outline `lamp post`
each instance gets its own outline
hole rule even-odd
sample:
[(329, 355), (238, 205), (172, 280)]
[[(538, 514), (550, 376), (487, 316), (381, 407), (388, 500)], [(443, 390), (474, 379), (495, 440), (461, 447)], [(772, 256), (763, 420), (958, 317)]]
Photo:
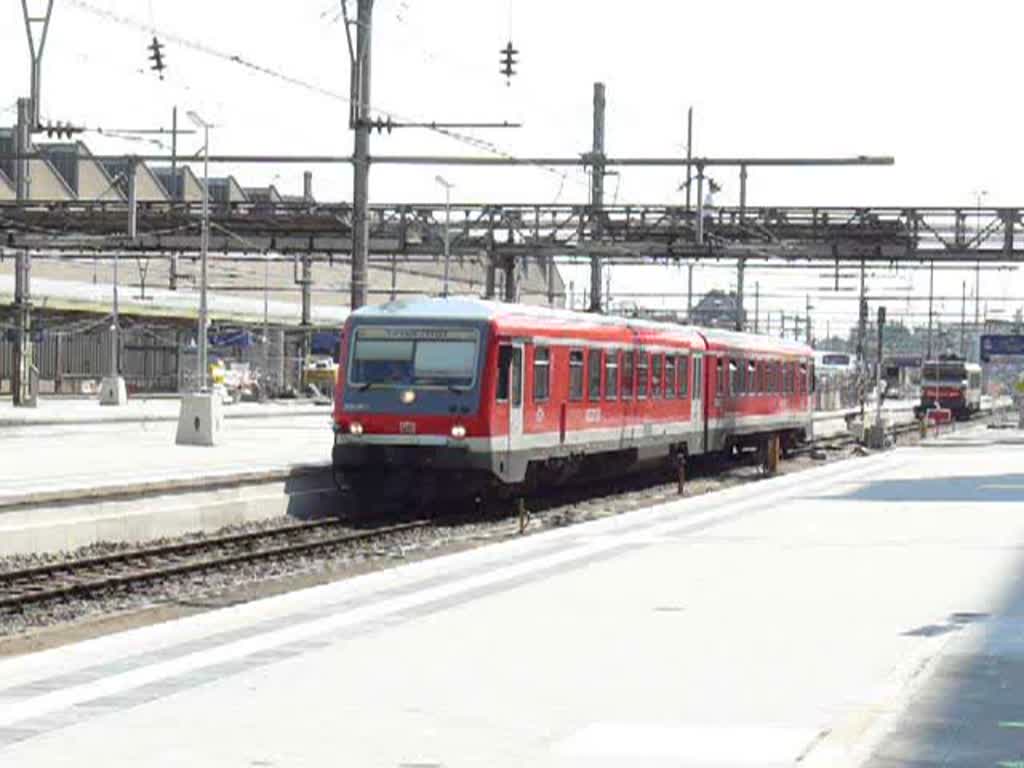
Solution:
[[(980, 306), (980, 259), (976, 262), (975, 309), (975, 316), (974, 320), (975, 330), (975, 335), (980, 334), (979, 324), (980, 322), (979, 314)], [(988, 196), (988, 191), (983, 189), (981, 190), (975, 190), (976, 208), (976, 230), (977, 246), (980, 251), (981, 246), (981, 236), (980, 211), (982, 199)]]
[(449, 294), (449, 274), (450, 252), (450, 193), (454, 185), (438, 174), (434, 179), (445, 188), (445, 216), (444, 239), (444, 264), (442, 296), (446, 298)]
[(198, 389), (204, 392), (207, 388), (208, 347), (208, 306), (207, 301), (209, 229), (209, 169), (208, 165), (209, 149), (209, 130), (212, 126), (201, 118), (196, 112), (190, 111), (186, 114), (196, 126), (203, 129), (204, 134), (203, 157), (204, 166), (203, 181), (201, 237), (200, 301), (198, 327), (198, 362), (199, 372)]

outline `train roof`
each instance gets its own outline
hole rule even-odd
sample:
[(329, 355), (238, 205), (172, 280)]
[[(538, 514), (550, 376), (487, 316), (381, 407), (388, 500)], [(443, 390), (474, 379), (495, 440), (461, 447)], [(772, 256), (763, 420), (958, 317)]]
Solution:
[(802, 343), (767, 335), (744, 333), (715, 328), (699, 328), (700, 332), (705, 338), (710, 346), (717, 345), (728, 347), (754, 348), (761, 352), (804, 356), (811, 357), (814, 352), (812, 348)]
[(380, 305), (362, 307), (351, 315), (355, 318), (391, 318), (399, 315), (411, 318), (426, 319), (453, 319), (507, 322), (531, 322), (548, 325), (561, 325), (640, 329), (689, 335), (698, 340), (698, 329), (690, 326), (617, 316), (581, 312), (539, 305), (497, 302), (471, 297), (457, 297), (441, 298), (419, 297), (398, 300)]
[(472, 297), (450, 297), (446, 298), (412, 297), (372, 306), (365, 306), (350, 315), (353, 319), (402, 317), (437, 320), (448, 319), (494, 321), (501, 323), (535, 323), (549, 328), (553, 326), (643, 330), (686, 338), (702, 346), (705, 342), (726, 347), (752, 349), (762, 352), (811, 356), (814, 350), (804, 344), (771, 336), (751, 334), (611, 315), (587, 313), (538, 305), (496, 302)]

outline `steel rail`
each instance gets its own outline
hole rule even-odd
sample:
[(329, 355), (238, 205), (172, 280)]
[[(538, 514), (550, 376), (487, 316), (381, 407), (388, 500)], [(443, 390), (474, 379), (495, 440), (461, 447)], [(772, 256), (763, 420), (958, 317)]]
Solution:
[[(77, 560), (50, 563), (0, 573), (0, 608), (18, 607), (59, 598), (93, 593), (97, 591), (207, 570), (215, 570), (238, 564), (298, 555), (325, 548), (371, 541), (397, 533), (424, 528), (434, 523), (425, 519), (392, 525), (361, 532), (319, 537), (241, 551), (236, 550), (217, 555), (151, 567), (145, 562), (154, 559), (206, 554), (213, 550), (251, 542), (286, 539), (302, 533), (343, 525), (344, 521), (333, 519), (293, 525), (276, 529), (224, 535), (196, 541), (146, 547)], [(31, 580), (59, 577), (63, 579), (60, 584), (33, 590)], [(118, 570), (93, 576), (88, 571), (112, 567)], [(86, 575), (82, 580), (75, 580), (76, 573)], [(17, 582), (30, 581), (23, 586)]]

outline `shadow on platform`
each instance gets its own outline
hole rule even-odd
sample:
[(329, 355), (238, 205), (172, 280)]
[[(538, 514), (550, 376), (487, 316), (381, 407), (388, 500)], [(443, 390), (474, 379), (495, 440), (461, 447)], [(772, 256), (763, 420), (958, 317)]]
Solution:
[(1024, 474), (936, 477), (927, 477), (908, 479), (880, 480), (868, 483), (837, 498), (861, 501), (902, 502), (920, 502), (937, 501), (982, 503), (993, 502), (1024, 502)]
[(935, 665), (933, 673), (911, 700), (891, 731), (885, 736), (865, 764), (865, 768), (948, 768), (988, 766), (995, 768), (1017, 768), (1024, 765), (1024, 588), (1024, 562), (1022, 560), (998, 610), (990, 614), (968, 611), (955, 613), (932, 625), (907, 629), (902, 634), (913, 637), (926, 637), (955, 633)]

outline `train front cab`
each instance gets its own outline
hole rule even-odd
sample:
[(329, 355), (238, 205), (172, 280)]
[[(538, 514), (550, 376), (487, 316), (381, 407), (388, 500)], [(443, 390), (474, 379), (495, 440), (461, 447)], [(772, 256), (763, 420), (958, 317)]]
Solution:
[(356, 315), (346, 324), (335, 396), (333, 465), (357, 491), (375, 495), (434, 497), (470, 493), (491, 481), (490, 397), (493, 390), (491, 328), (486, 320), (437, 317), (389, 317), (371, 313), (367, 318)]

